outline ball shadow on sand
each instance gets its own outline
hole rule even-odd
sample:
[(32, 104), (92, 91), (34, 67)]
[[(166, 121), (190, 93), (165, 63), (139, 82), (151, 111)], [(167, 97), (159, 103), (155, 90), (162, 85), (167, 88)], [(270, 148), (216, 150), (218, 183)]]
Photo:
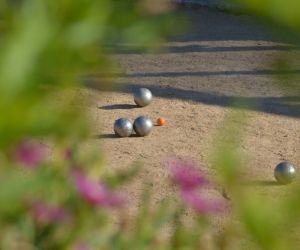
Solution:
[(272, 180), (251, 180), (253, 181), (248, 181), (243, 183), (244, 185), (251, 186), (281, 186), (285, 184), (282, 184), (276, 181)]
[(120, 137), (113, 133), (106, 133), (108, 134), (104, 134), (96, 135), (93, 137), (96, 139), (117, 139), (128, 138), (132, 138), (141, 137), (136, 134), (133, 134), (128, 137)]
[(124, 110), (127, 109), (131, 109), (138, 108), (138, 106), (133, 104), (115, 104), (111, 105), (107, 105), (99, 107), (98, 107), (99, 109), (108, 110), (115, 110), (120, 109)]

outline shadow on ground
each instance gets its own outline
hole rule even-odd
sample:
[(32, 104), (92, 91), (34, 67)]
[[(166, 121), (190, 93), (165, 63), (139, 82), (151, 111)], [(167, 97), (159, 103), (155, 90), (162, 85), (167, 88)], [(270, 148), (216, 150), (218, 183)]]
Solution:
[[(168, 87), (151, 85), (129, 84), (120, 84), (115, 86), (115, 91), (121, 92), (132, 93), (136, 89), (142, 86), (151, 89), (154, 96), (171, 99), (178, 99), (186, 101), (191, 101), (210, 105), (214, 105), (224, 107), (230, 107), (263, 112), (278, 115), (282, 115), (291, 117), (300, 118), (300, 96), (265, 97), (242, 97), (223, 95), (200, 91), (183, 89), (172, 87)], [(90, 78), (85, 84), (85, 86), (96, 90), (107, 91), (96, 78)], [(124, 107), (128, 106), (132, 108), (136, 107), (135, 105), (123, 104), (120, 107)], [(104, 109), (109, 109), (109, 107), (104, 107)]]
[[(221, 46), (217, 47), (215, 46), (211, 47), (198, 45), (186, 45), (182, 46), (165, 46), (159, 49), (152, 52), (147, 53), (155, 53), (159, 54), (166, 53), (194, 53), (192, 52), (200, 53), (219, 52), (217, 53), (228, 52), (241, 52), (264, 51), (291, 51), (300, 50), (300, 48), (295, 46), (285, 45), (270, 45), (248, 46)], [(118, 45), (120, 46), (110, 47), (110, 50), (114, 51), (118, 54), (137, 54), (141, 53), (141, 50), (137, 49), (133, 46), (125, 45)]]
[(188, 45), (184, 46), (171, 46), (164, 48), (159, 52), (164, 53), (177, 53), (198, 52), (234, 52), (265, 51), (284, 51), (299, 50), (299, 48), (297, 47), (285, 45), (279, 45), (267, 46), (263, 45), (257, 46), (242, 46), (212, 47), (208, 47), (196, 45)]
[(130, 109), (134, 109), (139, 107), (137, 105), (129, 104), (114, 104), (112, 105), (107, 105), (99, 107), (98, 107), (99, 109), (108, 110), (127, 109), (125, 110)]
[(264, 180), (252, 180), (254, 181), (250, 181), (243, 183), (243, 185), (256, 186), (280, 186), (284, 185), (277, 182), (278, 181)]
[(101, 134), (93, 136), (96, 139), (115, 139), (130, 138), (134, 138), (141, 137), (136, 134), (133, 134), (128, 137), (120, 137), (113, 133), (108, 133), (106, 134)]
[(202, 40), (203, 41), (211, 41), (230, 40), (232, 41), (243, 40), (278, 41), (283, 41), (281, 40), (289, 41), (292, 39), (284, 33), (278, 33), (278, 27), (273, 26), (265, 20), (261, 18), (244, 15), (235, 15), (214, 9), (203, 7), (201, 7), (194, 10), (192, 9), (183, 9), (179, 11), (179, 18), (182, 18), (185, 22), (186, 18), (189, 29), (187, 33), (173, 37), (172, 41), (186, 42), (190, 42)]
[[(220, 53), (225, 52), (262, 51), (280, 51), (299, 50), (299, 48), (291, 45), (282, 43), (282, 37), (274, 36), (270, 31), (270, 26), (267, 27), (256, 18), (245, 16), (237, 16), (206, 8), (200, 8), (196, 10), (185, 10), (181, 11), (185, 16), (178, 16), (184, 21), (188, 17), (190, 25), (189, 30), (181, 35), (170, 38), (170, 42), (182, 42), (178, 45), (171, 44), (164, 47), (161, 53), (165, 53), (172, 52), (176, 53), (195, 52), (216, 52)], [(267, 96), (257, 97), (243, 97), (217, 94), (212, 92), (207, 92), (199, 90), (184, 89), (170, 86), (147, 85), (142, 82), (148, 78), (157, 78), (159, 82), (161, 77), (165, 78), (194, 77), (226, 77), (247, 76), (300, 75), (300, 69), (286, 70), (258, 69), (251, 69), (247, 70), (203, 71), (185, 71), (141, 72), (137, 72), (126, 74), (117, 74), (107, 75), (104, 77), (121, 77), (139, 81), (141, 77), (141, 82), (137, 84), (117, 85), (115, 91), (131, 93), (133, 90), (142, 86), (150, 89), (155, 96), (170, 99), (177, 99), (224, 107), (231, 107), (259, 111), (271, 114), (300, 118), (300, 96), (274, 97)], [(95, 89), (106, 90), (99, 83), (102, 76), (98, 76), (87, 78), (87, 86)], [(197, 43), (203, 41), (227, 41), (233, 46), (224, 46), (220, 42), (220, 46), (203, 46), (199, 44), (190, 44), (194, 42)], [(122, 45), (112, 49), (118, 53), (141, 53), (132, 51), (133, 47)], [(124, 104), (119, 104), (100, 108), (104, 109), (124, 109), (135, 108)], [(253, 41), (252, 45), (246, 47), (242, 42), (240, 45), (234, 41)], [(280, 44), (271, 44), (261, 43), (265, 41), (280, 42)], [(281, 35), (284, 35), (284, 31), (280, 29)]]
[(237, 70), (233, 71), (203, 71), (189, 72), (191, 71), (185, 72), (153, 72), (139, 73), (135, 73), (127, 74), (127, 77), (175, 77), (194, 76), (198, 77), (213, 76), (230, 76), (249, 75), (253, 75), (257, 76), (258, 75), (291, 75), (300, 74), (300, 70)]
[[(290, 33), (286, 30), (278, 28), (278, 26), (271, 25), (264, 20), (244, 15), (232, 15), (213, 9), (202, 7), (195, 10), (181, 9), (178, 13), (177, 20), (183, 20), (177, 23), (186, 23), (188, 28), (186, 32), (169, 38), (169, 41), (176, 42), (186, 42), (190, 43), (202, 41), (257, 41), (258, 46), (254, 46), (210, 47), (190, 44), (183, 46), (166, 46), (158, 52), (163, 53), (176, 53), (199, 52), (228, 52), (263, 51), (275, 50), (282, 51), (300, 49), (298, 47), (287, 45), (261, 45), (261, 41), (268, 41), (284, 43), (294, 43), (299, 41), (299, 35)], [(120, 54), (138, 53), (142, 51), (135, 47), (122, 44), (108, 44), (107, 49)]]

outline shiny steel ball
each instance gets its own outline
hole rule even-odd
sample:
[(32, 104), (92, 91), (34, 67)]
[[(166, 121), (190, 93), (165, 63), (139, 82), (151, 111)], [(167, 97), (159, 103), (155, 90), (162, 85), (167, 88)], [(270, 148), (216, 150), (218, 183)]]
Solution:
[(153, 124), (150, 118), (143, 116), (139, 116), (141, 117), (136, 118), (134, 122), (133, 127), (137, 135), (142, 136), (147, 136), (151, 131), (153, 127)]
[(131, 135), (133, 130), (133, 126), (131, 122), (128, 119), (124, 118), (119, 118), (121, 119), (117, 119), (114, 124), (114, 130), (115, 134), (121, 137), (127, 137)]
[(296, 176), (296, 168), (290, 163), (286, 161), (284, 161), (277, 165), (274, 171), (274, 175), (277, 181), (281, 184), (286, 184), (291, 183)]
[(146, 106), (150, 104), (152, 100), (152, 94), (150, 90), (146, 88), (140, 88), (135, 91), (134, 92), (134, 100), (137, 105), (141, 107), (142, 107)]

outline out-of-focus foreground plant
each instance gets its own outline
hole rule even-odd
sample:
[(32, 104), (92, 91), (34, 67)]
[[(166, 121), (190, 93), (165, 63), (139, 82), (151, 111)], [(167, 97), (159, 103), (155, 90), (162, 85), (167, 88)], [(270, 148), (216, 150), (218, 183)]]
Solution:
[[(80, 107), (71, 87), (81, 86), (82, 76), (89, 74), (110, 72), (116, 65), (106, 56), (107, 47), (116, 43), (136, 44), (140, 47), (156, 44), (174, 28), (174, 24), (167, 12), (172, 8), (168, 1), (148, 0), (135, 1), (131, 0), (60, 0), (0, 0), (0, 164), (0, 249), (79, 249), (215, 249), (233, 249), (231, 241), (237, 240), (242, 233), (230, 224), (212, 240), (205, 239), (206, 231), (212, 229), (209, 220), (211, 214), (224, 213), (229, 216), (228, 207), (223, 198), (209, 198), (204, 195), (204, 189), (213, 187), (212, 183), (193, 163), (175, 160), (167, 163), (174, 180), (178, 185), (180, 201), (171, 203), (167, 199), (154, 209), (151, 208), (150, 194), (145, 191), (136, 218), (128, 222), (125, 209), (128, 199), (115, 189), (138, 171), (136, 166), (129, 171), (108, 177), (91, 175), (91, 165), (101, 169), (101, 156), (94, 157), (94, 154), (82, 156), (76, 147), (89, 132), (84, 117), (84, 110)], [(239, 171), (239, 162), (234, 151), (238, 146), (238, 136), (221, 141), (215, 149), (215, 162), (220, 174), (220, 181), (230, 193), (233, 203), (232, 212), (236, 212), (250, 234), (262, 249), (297, 249), (297, 241), (293, 240), (297, 233), (299, 219), (300, 203), (298, 199), (299, 187), (285, 200), (276, 204), (276, 210), (272, 209), (275, 205), (272, 201), (267, 202), (257, 195), (248, 193), (238, 185)], [(186, 223), (185, 213), (191, 209), (195, 211), (192, 223)], [(228, 134), (238, 135), (229, 121)], [(289, 230), (294, 230), (295, 234), (288, 234), (287, 225)], [(238, 116), (234, 119), (244, 119)]]
[[(231, 219), (238, 218), (240, 224), (230, 223), (226, 243), (228, 249), (234, 248), (234, 244), (239, 236), (241, 242), (248, 242), (242, 247), (253, 249), (298, 249), (300, 243), (299, 239), (300, 205), (299, 193), (300, 189), (299, 181), (288, 187), (281, 187), (284, 194), (276, 196), (263, 194), (257, 190), (254, 186), (241, 184), (241, 182), (247, 182), (243, 176), (246, 163), (245, 158), (241, 153), (241, 142), (243, 139), (243, 124), (248, 124), (248, 119), (244, 112), (237, 111), (229, 113), (224, 123), (219, 135), (216, 139), (212, 152), (212, 158), (215, 166), (218, 170), (218, 176), (221, 184), (229, 191), (232, 202), (232, 213), (235, 214)], [(293, 41), (295, 46), (299, 46), (300, 42), (298, 34), (300, 30), (300, 2), (292, 0), (267, 0), (263, 1), (249, 0), (233, 0), (242, 6), (244, 11), (258, 16), (267, 22), (273, 30), (276, 30), (276, 34), (287, 35), (289, 40)], [(292, 93), (295, 97), (295, 105), (300, 99), (299, 84), (295, 80), (297, 79), (285, 74), (280, 76), (279, 87), (282, 87), (283, 92)], [(298, 59), (297, 54), (293, 56), (280, 58), (274, 64), (282, 73), (289, 68), (289, 60), (294, 61)], [(293, 163), (299, 166), (299, 156), (298, 162)], [(236, 107), (240, 106), (237, 102)], [(249, 246), (250, 242), (254, 244)]]
[[(108, 212), (113, 208), (121, 208), (127, 199), (110, 189), (110, 185), (115, 186), (130, 177), (131, 173), (124, 173), (105, 182), (90, 174), (91, 164), (101, 168), (101, 164), (96, 162), (102, 157), (91, 155), (79, 157), (76, 151), (76, 146), (89, 133), (83, 110), (80, 106), (71, 87), (81, 86), (82, 76), (96, 72), (108, 72), (113, 67), (113, 63), (106, 54), (107, 47), (117, 42), (134, 43), (146, 47), (161, 41), (170, 31), (171, 19), (168, 13), (172, 7), (167, 0), (162, 4), (152, 6), (151, 1), (113, 0), (82, 0), (74, 1), (64, 0), (60, 1), (44, 0), (0, 0), (0, 150), (0, 249), (87, 249), (105, 244), (117, 226), (113, 224)], [(113, 249), (118, 242), (112, 241), (108, 248)]]

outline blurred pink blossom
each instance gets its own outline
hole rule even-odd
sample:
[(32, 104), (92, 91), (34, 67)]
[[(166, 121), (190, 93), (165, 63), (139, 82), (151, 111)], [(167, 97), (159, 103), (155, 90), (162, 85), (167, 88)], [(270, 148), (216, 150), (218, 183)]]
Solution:
[(69, 161), (73, 160), (74, 156), (74, 152), (73, 149), (69, 148), (67, 148), (64, 153), (64, 157), (66, 161), (67, 159)]
[(85, 243), (79, 243), (76, 247), (75, 249), (78, 250), (91, 250), (91, 247)]
[(36, 141), (32, 140), (26, 140), (17, 146), (15, 153), (15, 160), (20, 163), (29, 168), (34, 168), (36, 167), (44, 161), (46, 156), (46, 147), (40, 143)]
[(93, 205), (103, 207), (117, 207), (121, 206), (124, 202), (124, 198), (115, 193), (107, 189), (105, 185), (103, 183), (90, 180), (82, 173), (79, 171), (74, 171), (73, 174), (75, 178), (76, 185), (79, 192), (86, 201)]
[(226, 206), (225, 202), (221, 199), (215, 199), (211, 200), (207, 198), (203, 198), (199, 192), (192, 190), (186, 190), (182, 189), (181, 192), (181, 196), (183, 201), (188, 205), (192, 207), (196, 212), (204, 214), (211, 213), (217, 213), (222, 212), (225, 210)]
[(71, 215), (66, 209), (59, 207), (52, 207), (42, 201), (35, 201), (32, 205), (32, 212), (33, 216), (38, 223), (43, 224), (56, 223), (60, 223), (67, 222), (71, 220)]
[(196, 164), (190, 161), (184, 161), (176, 159), (172, 159), (167, 162), (168, 167), (169, 166), (174, 178), (175, 182), (179, 184), (182, 201), (187, 205), (193, 208), (196, 212), (204, 214), (221, 212), (225, 210), (225, 202), (221, 199), (209, 199), (204, 197), (202, 193), (198, 191), (208, 186), (210, 183), (206, 176), (200, 171)]
[(188, 190), (194, 189), (198, 187), (204, 186), (209, 184), (209, 182), (207, 178), (202, 174), (195, 163), (174, 159), (176, 160), (171, 160), (167, 161), (167, 166), (169, 166), (172, 173), (174, 179), (183, 189)]

